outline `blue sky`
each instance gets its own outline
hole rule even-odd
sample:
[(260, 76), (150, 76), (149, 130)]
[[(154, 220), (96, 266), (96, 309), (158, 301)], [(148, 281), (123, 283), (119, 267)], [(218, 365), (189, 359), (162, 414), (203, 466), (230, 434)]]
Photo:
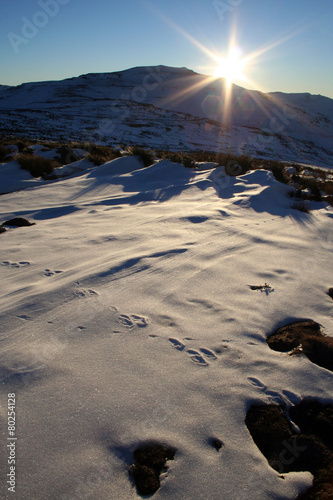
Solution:
[(189, 68), (202, 73), (213, 72), (216, 62), (208, 55), (209, 51), (222, 55), (227, 53), (231, 38), (243, 57), (260, 52), (244, 70), (248, 82), (235, 82), (247, 87), (264, 91), (307, 92), (333, 97), (333, 4), (332, 0), (181, 0), (174, 2), (163, 0), (1, 0), (2, 8), (0, 23), (0, 84), (15, 85), (29, 81), (56, 80), (92, 72), (112, 72), (136, 66), (148, 66), (160, 64)]

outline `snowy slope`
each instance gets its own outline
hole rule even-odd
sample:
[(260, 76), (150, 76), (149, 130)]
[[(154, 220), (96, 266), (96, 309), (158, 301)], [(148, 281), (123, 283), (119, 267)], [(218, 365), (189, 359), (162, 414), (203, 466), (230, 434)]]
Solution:
[[(242, 500), (293, 499), (311, 484), (312, 477), (306, 471), (281, 475), (271, 468), (254, 443), (244, 423), (246, 412), (253, 401), (295, 403), (307, 395), (332, 402), (332, 373), (311, 363), (307, 358), (290, 356), (270, 350), (264, 340), (273, 329), (294, 319), (312, 318), (322, 324), (329, 335), (333, 332), (332, 299), (326, 295), (332, 273), (332, 207), (314, 201), (310, 215), (291, 209), (286, 186), (276, 182), (269, 171), (255, 171), (236, 178), (226, 176), (223, 168), (195, 171), (163, 160), (143, 170), (135, 157), (121, 158), (71, 178), (27, 188), (19, 192), (1, 196), (1, 223), (15, 216), (28, 218), (35, 226), (11, 229), (0, 235), (2, 248), (0, 304), (1, 316), (1, 432), (5, 440), (7, 393), (17, 393), (18, 475), (16, 499), (73, 499), (92, 498), (125, 500), (139, 498), (127, 475), (133, 449), (142, 440), (158, 439), (178, 448), (155, 499)], [(1, 498), (12, 498), (5, 488), (6, 457), (1, 453)], [(272, 287), (269, 293), (251, 290), (248, 285), (259, 285), (267, 282)], [(213, 436), (224, 442), (219, 453), (209, 444)]]
[(333, 100), (325, 97), (302, 94), (263, 93), (249, 90), (234, 85), (230, 97), (223, 79), (212, 79), (187, 69), (158, 66), (149, 68), (140, 67), (114, 73), (89, 74), (61, 81), (32, 83), (23, 84), (17, 87), (0, 88), (0, 131), (5, 134), (13, 133), (53, 139), (72, 139), (87, 140), (116, 144), (123, 143), (170, 149), (182, 149), (231, 150), (238, 153), (246, 152), (252, 155), (308, 163), (331, 167), (333, 132)]

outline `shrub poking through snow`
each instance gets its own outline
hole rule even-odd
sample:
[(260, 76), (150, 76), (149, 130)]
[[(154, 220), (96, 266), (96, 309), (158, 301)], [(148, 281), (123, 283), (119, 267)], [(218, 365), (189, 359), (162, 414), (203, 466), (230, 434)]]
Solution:
[(301, 212), (309, 214), (310, 212), (310, 204), (304, 201), (297, 201), (299, 202), (294, 202), (291, 206), (292, 209), (295, 209)]
[(54, 160), (43, 158), (32, 154), (24, 153), (16, 156), (15, 158), (19, 163), (22, 169), (30, 172), (33, 177), (42, 177), (50, 174), (53, 172), (54, 168), (57, 164)]
[(58, 160), (61, 165), (67, 165), (74, 162), (79, 160), (81, 158), (80, 157), (76, 155), (72, 148), (68, 145), (62, 145), (57, 149)]
[(20, 153), (27, 152), (29, 152), (29, 144), (28, 140), (22, 139), (17, 141), (16, 144)]
[(154, 493), (160, 488), (160, 475), (166, 468), (166, 460), (173, 460), (176, 452), (175, 448), (154, 442), (141, 444), (134, 452), (135, 463), (130, 468), (129, 472), (132, 475), (136, 485), (138, 494), (143, 495), (149, 495)]
[(333, 338), (323, 335), (319, 324), (311, 320), (306, 321), (296, 322), (278, 329), (267, 338), (267, 343), (272, 350), (283, 352), (291, 352), (292, 354), (301, 353), (305, 354), (312, 362), (326, 369), (333, 371)]
[(314, 476), (313, 486), (304, 494), (299, 496), (297, 500), (327, 500), (333, 497), (333, 404), (324, 405), (313, 399), (304, 399), (298, 405), (291, 407), (289, 414), (290, 418), (300, 429), (301, 434), (295, 434), (281, 406), (271, 405), (252, 406), (247, 413), (245, 422), (255, 443), (268, 461), (270, 466), (282, 474), (294, 471), (310, 471)]
[(121, 156), (120, 152), (110, 147), (106, 146), (102, 146), (90, 144), (85, 148), (88, 150), (88, 154), (87, 159), (93, 163), (98, 166), (112, 160)]
[(290, 199), (291, 198), (298, 200), (309, 200), (311, 197), (308, 192), (304, 191), (300, 190), (302, 189), (298, 189), (296, 190), (292, 190), (288, 191), (287, 195)]
[(174, 152), (162, 151), (164, 152), (159, 152), (158, 157), (162, 159), (166, 159), (174, 163), (177, 163), (182, 164), (187, 168), (194, 168), (195, 166), (195, 162), (193, 158), (189, 155), (187, 155), (180, 151), (181, 152)]
[(142, 163), (143, 163), (144, 167), (148, 167), (154, 163), (154, 158), (152, 154), (147, 150), (141, 148), (137, 146), (132, 146), (127, 149), (127, 154), (135, 156), (138, 156)]
[(328, 290), (328, 294), (333, 300), (333, 288), (331, 288)]
[(284, 164), (277, 162), (271, 161), (270, 164), (270, 168), (276, 180), (282, 183), (287, 184), (289, 183), (290, 179), (290, 175), (286, 172)]

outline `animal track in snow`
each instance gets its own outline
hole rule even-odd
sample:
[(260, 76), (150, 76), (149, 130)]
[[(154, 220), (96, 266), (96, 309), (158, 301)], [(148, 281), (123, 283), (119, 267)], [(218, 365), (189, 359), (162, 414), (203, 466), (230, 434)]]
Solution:
[(184, 344), (177, 339), (173, 338), (169, 338), (169, 342), (173, 345), (173, 347), (180, 351), (184, 350), (185, 346), (185, 344)]
[(142, 316), (140, 316), (133, 314), (129, 316), (131, 317), (135, 324), (135, 325), (141, 328), (146, 327), (149, 321), (147, 320), (149, 319)]
[(63, 272), (64, 271), (59, 270), (53, 271), (49, 269), (45, 269), (44, 272), (43, 276), (48, 277), (52, 277), (57, 275)]
[(143, 328), (147, 326), (149, 322), (148, 318), (134, 314), (127, 315), (125, 314), (120, 314), (117, 321), (124, 326), (130, 329), (131, 329), (136, 326), (140, 328)]
[(290, 401), (294, 404), (300, 399), (297, 395), (287, 390), (283, 390), (281, 394), (273, 390), (269, 390), (265, 384), (258, 379), (254, 377), (248, 377), (247, 380), (256, 388), (263, 392), (268, 398), (272, 403), (283, 404)]
[(74, 292), (76, 296), (77, 296), (80, 298), (85, 298), (93, 296), (97, 296), (99, 295), (95, 290), (91, 289), (79, 289), (81, 290), (77, 290)]
[(32, 318), (30, 316), (24, 315), (20, 315), (16, 317), (19, 317), (17, 318), (28, 321), (32, 321)]
[(169, 338), (169, 341), (175, 349), (186, 352), (193, 363), (199, 366), (208, 366), (210, 365), (209, 361), (214, 361), (218, 359), (214, 352), (206, 348), (199, 348), (198, 350), (189, 348), (187, 349), (185, 344), (179, 340), (175, 338)]
[(17, 263), (15, 262), (4, 261), (0, 264), (3, 266), (5, 266), (11, 268), (15, 268), (26, 267), (30, 265), (30, 262), (26, 261), (21, 261)]
[(199, 350), (200, 350), (202, 354), (204, 354), (207, 358), (212, 360), (216, 360), (217, 358), (213, 352), (208, 349), (204, 348), (200, 348)]

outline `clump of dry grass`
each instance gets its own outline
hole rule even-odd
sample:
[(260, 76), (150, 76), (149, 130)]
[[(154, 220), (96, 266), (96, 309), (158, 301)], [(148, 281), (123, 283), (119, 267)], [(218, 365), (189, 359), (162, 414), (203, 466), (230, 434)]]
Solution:
[(296, 201), (298, 202), (294, 202), (291, 206), (292, 209), (295, 209), (301, 212), (309, 214), (311, 210), (310, 204), (308, 202), (304, 201)]
[(61, 145), (61, 146), (57, 148), (57, 159), (61, 165), (67, 165), (74, 162), (79, 160), (81, 158), (77, 155), (76, 155), (71, 146), (67, 145)]
[(289, 184), (290, 181), (290, 177), (285, 168), (285, 164), (277, 161), (270, 161), (268, 167), (272, 172), (276, 180), (280, 182), (285, 184)]
[(183, 165), (188, 168), (194, 168), (195, 164), (194, 160), (190, 154), (186, 154), (180, 151), (180, 152), (163, 151), (159, 151), (157, 154), (160, 159), (166, 159), (174, 163), (178, 163)]
[(93, 163), (98, 166), (108, 161), (110, 161), (121, 156), (120, 152), (108, 146), (102, 146), (90, 144), (85, 147), (88, 152), (87, 159)]
[(226, 172), (230, 175), (238, 175), (243, 174), (252, 168), (252, 158), (245, 155), (236, 155), (230, 152), (222, 153), (223, 152), (218, 153), (209, 151), (189, 151), (185, 153), (181, 151), (177, 152), (157, 150), (157, 156), (161, 159), (167, 159), (173, 162), (182, 164), (188, 168), (195, 168), (195, 162), (212, 162), (226, 167)]
[(146, 167), (151, 166), (154, 162), (154, 158), (153, 154), (149, 151), (145, 149), (141, 148), (137, 146), (129, 146), (126, 151), (128, 155), (138, 156), (141, 162), (143, 163), (144, 167)]
[(21, 168), (30, 172), (33, 177), (44, 177), (47, 175), (51, 174), (56, 166), (60, 166), (53, 160), (48, 159), (37, 156), (32, 154), (26, 153), (16, 154), (15, 158), (19, 163)]

